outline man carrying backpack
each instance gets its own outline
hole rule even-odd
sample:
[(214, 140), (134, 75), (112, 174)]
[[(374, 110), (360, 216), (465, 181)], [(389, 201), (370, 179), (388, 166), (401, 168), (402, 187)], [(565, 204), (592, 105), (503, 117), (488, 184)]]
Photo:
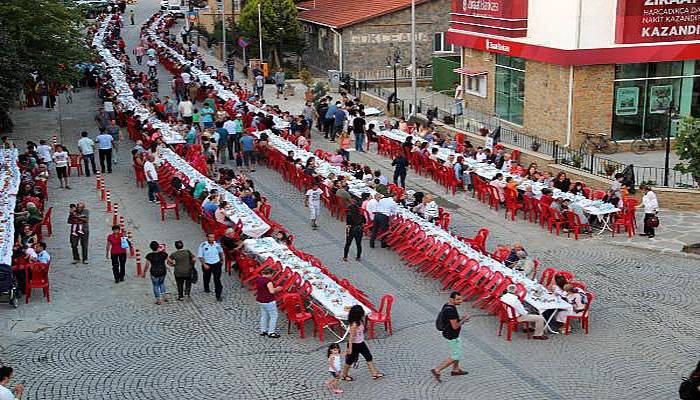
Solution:
[(448, 303), (443, 306), (436, 319), (436, 328), (441, 331), (444, 338), (447, 339), (450, 351), (450, 355), (438, 366), (430, 371), (437, 382), (441, 382), (440, 372), (452, 364), (451, 376), (457, 376), (465, 375), (468, 373), (460, 368), (459, 364), (462, 354), (462, 341), (460, 337), (461, 326), (469, 320), (469, 316), (465, 314), (461, 319), (456, 308), (463, 300), (459, 292), (454, 291), (449, 295)]

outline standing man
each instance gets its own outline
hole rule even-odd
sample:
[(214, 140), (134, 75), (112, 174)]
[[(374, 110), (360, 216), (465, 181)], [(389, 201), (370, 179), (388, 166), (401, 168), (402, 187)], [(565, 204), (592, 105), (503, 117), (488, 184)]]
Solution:
[(178, 111), (180, 115), (183, 119), (186, 124), (190, 125), (192, 124), (194, 105), (187, 96), (184, 96), (183, 100), (181, 100), (178, 106)]
[(187, 38), (188, 36), (188, 32), (185, 25), (184, 27), (184, 24), (179, 33), (181, 37), (182, 43), (186, 45), (188, 42)]
[(455, 83), (455, 92), (454, 96), (455, 106), (455, 116), (458, 116), (463, 114), (463, 89), (461, 84), (459, 83)]
[(84, 131), (81, 134), (81, 138), (78, 142), (78, 146), (79, 150), (82, 155), (85, 168), (85, 177), (91, 177), (90, 166), (92, 166), (92, 173), (97, 173), (97, 170), (95, 161), (94, 152), (95, 142), (88, 137), (88, 132)]
[(226, 64), (230, 81), (234, 81), (235, 71), (235, 59), (233, 55), (231, 55), (226, 59)]
[(462, 353), (462, 341), (460, 337), (461, 326), (469, 320), (469, 316), (465, 314), (462, 318), (460, 318), (456, 307), (461, 304), (463, 300), (459, 292), (453, 291), (450, 295), (447, 303), (442, 308), (439, 314), (436, 323), (436, 327), (442, 332), (442, 336), (447, 339), (450, 351), (450, 355), (438, 366), (430, 371), (437, 382), (441, 382), (440, 372), (452, 364), (451, 376), (460, 376), (468, 374), (458, 366)]
[(132, 8), (129, 12), (129, 16), (131, 25), (135, 25), (135, 14), (133, 9)]
[(330, 134), (330, 141), (333, 142), (335, 141), (335, 137), (344, 130), (345, 123), (347, 119), (347, 112), (343, 109), (341, 105), (338, 105), (335, 110), (333, 116), (334, 120), (334, 124)]
[(146, 51), (142, 44), (140, 43), (134, 48), (133, 53), (135, 56), (138, 65), (142, 65), (143, 57), (144, 56)]
[(23, 394), (24, 388), (22, 384), (17, 384), (11, 389), (8, 388), (11, 379), (13, 374), (13, 368), (6, 366), (2, 366), (4, 367), (0, 367), (0, 399), (4, 400), (8, 400), (21, 399)]
[(40, 161), (44, 163), (47, 167), (47, 171), (50, 171), (52, 166), (52, 151), (51, 147), (46, 144), (46, 140), (39, 140), (39, 146), (37, 146), (36, 151), (38, 155)]
[(362, 247), (361, 244), (364, 226), (366, 222), (366, 219), (362, 213), (361, 205), (359, 200), (348, 207), (347, 213), (346, 230), (346, 241), (344, 249), (343, 261), (347, 261), (350, 246), (353, 240), (355, 240), (357, 252), (356, 257), (357, 262), (361, 260)]
[(392, 164), (395, 168), (393, 178), (393, 183), (398, 186), (400, 180), (400, 186), (405, 188), (405, 181), (407, 173), (407, 168), (409, 164), (408, 160), (403, 153), (399, 153), (399, 155), (392, 160)]
[(335, 104), (330, 104), (324, 116), (324, 137), (329, 138), (332, 132), (335, 120), (335, 113), (340, 103), (338, 100)]
[(168, 265), (174, 267), (174, 275), (176, 282), (178, 294), (177, 300), (182, 301), (185, 295), (189, 301), (190, 296), (193, 272), (195, 267), (196, 257), (188, 250), (184, 249), (183, 241), (175, 241), (175, 247), (176, 251), (169, 255), (167, 261)]
[(260, 99), (264, 98), (264, 89), (265, 79), (262, 73), (260, 73), (254, 77), (255, 81), (254, 83), (255, 85), (255, 90), (258, 97)]
[(285, 78), (285, 74), (282, 68), (280, 66), (277, 71), (275, 73), (273, 78), (276, 86), (276, 98), (279, 99), (280, 95), (283, 95), (284, 100), (288, 100), (286, 96), (284, 96)]
[(206, 237), (206, 241), (200, 244), (197, 256), (202, 264), (203, 272), (203, 277), (204, 293), (210, 293), (209, 284), (213, 274), (216, 300), (222, 302), (222, 285), (221, 281), (222, 267), (222, 262), (224, 254), (221, 245), (215, 241), (215, 237), (213, 233), (209, 233)]
[(114, 119), (110, 119), (109, 124), (106, 129), (106, 131), (113, 139), (112, 143), (113, 151), (113, 158), (114, 164), (117, 164), (118, 162), (119, 141), (123, 139), (122, 134), (119, 127)]
[(324, 192), (319, 188), (319, 184), (317, 180), (314, 180), (313, 185), (311, 189), (307, 190), (306, 195), (304, 199), (304, 205), (309, 208), (309, 218), (311, 222), (312, 229), (317, 229), (316, 221), (320, 213), (321, 195)]
[(113, 137), (106, 132), (105, 128), (100, 129), (100, 134), (96, 137), (95, 141), (97, 144), (101, 171), (104, 175), (105, 171), (105, 160), (107, 164), (107, 172), (112, 174), (112, 153)]
[[(397, 203), (390, 197), (385, 197), (378, 201), (374, 214), (372, 232), (370, 239), (370, 247), (374, 249), (377, 235), (386, 231), (389, 227), (389, 221), (392, 216), (396, 214), (398, 207)], [(387, 246), (383, 237), (381, 240), (381, 247), (386, 248)]]
[[(72, 227), (79, 223), (81, 229), (72, 229), (70, 236), (70, 242), (73, 258), (72, 264), (77, 264), (81, 261), (79, 256), (82, 255), (82, 264), (88, 264), (88, 251), (89, 229), (89, 210), (86, 209), (84, 202), (78, 202), (76, 206), (75, 210), (68, 219), (68, 222)], [(81, 254), (78, 253), (78, 244), (80, 244), (81, 250)]]
[(249, 173), (255, 171), (254, 167), (256, 163), (256, 158), (254, 141), (254, 137), (250, 134), (246, 134), (240, 138), (240, 142), (243, 155), (243, 162), (247, 169)]
[(226, 130), (228, 136), (227, 139), (228, 159), (229, 161), (234, 160), (234, 150), (237, 150), (238, 145), (234, 146), (239, 138), (237, 137), (238, 131), (237, 126), (237, 120), (240, 124), (240, 120), (227, 118), (222, 127)]
[(155, 158), (154, 154), (149, 154), (147, 160), (143, 166), (148, 188), (148, 199), (151, 203), (158, 204), (158, 200), (156, 198), (156, 194), (160, 192), (158, 181), (158, 177), (156, 169), (154, 164)]
[(363, 145), (364, 147), (365, 132), (365, 128), (366, 122), (364, 118), (364, 112), (361, 111), (359, 115), (352, 120), (352, 128), (355, 138), (355, 150), (359, 152), (364, 152)]

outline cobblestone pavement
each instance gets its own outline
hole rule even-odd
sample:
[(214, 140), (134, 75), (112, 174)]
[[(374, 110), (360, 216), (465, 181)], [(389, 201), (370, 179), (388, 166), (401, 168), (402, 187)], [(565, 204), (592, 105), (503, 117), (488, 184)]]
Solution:
[[(529, 341), (517, 333), (511, 343), (496, 335), (498, 320), (466, 304), (461, 309), (474, 317), (463, 329), (466, 377), (445, 377), (445, 383), (435, 384), (428, 370), (447, 355), (447, 345), (433, 326), (435, 316), (446, 296), (435, 282), (405, 268), (393, 251), (366, 248), (363, 262), (340, 262), (343, 241), (342, 224), (323, 210), (318, 231), (310, 231), (301, 196), (275, 172), (262, 167), (253, 176), (256, 186), (272, 202), (272, 217), (294, 232), (298, 247), (320, 257), (336, 275), (348, 278), (377, 302), (382, 293), (393, 293), (397, 298), (394, 309), (394, 335), (387, 337), (380, 327), (377, 339), (368, 341), (379, 367), (387, 376), (381, 381), (372, 381), (363, 366), (351, 372), (357, 382), (344, 384), (345, 398), (426, 399), (481, 399), (502, 398), (563, 399), (572, 396), (588, 399), (673, 399), (680, 379), (697, 361), (699, 338), (697, 324), (700, 269), (697, 260), (610, 245), (604, 240), (574, 241), (549, 235), (528, 224), (512, 224), (465, 196), (457, 209), (453, 198), (440, 199), (454, 213), (453, 226), (458, 232), (473, 234), (479, 227), (488, 226), (492, 232), (488, 247), (520, 241), (546, 265), (572, 271), (596, 293), (589, 336), (576, 329), (569, 337), (553, 336), (548, 342)], [(316, 338), (299, 339), (298, 334), (285, 335), (286, 318), (280, 317), (281, 340), (262, 339), (256, 334), (258, 313), (252, 292), (240, 288), (236, 278), (224, 276), (224, 303), (218, 303), (198, 285), (193, 290), (192, 302), (154, 306), (150, 281), (135, 277), (133, 258), (128, 261), (126, 282), (114, 285), (108, 260), (104, 258), (104, 241), (112, 219), (96, 196), (93, 178), (73, 178), (72, 191), (59, 190), (55, 181), (50, 182), (50, 205), (55, 206), (54, 235), (47, 240), (54, 259), (51, 273), (52, 303), (48, 305), (36, 294), (31, 303), (14, 310), (0, 306), (0, 362), (16, 367), (16, 379), (27, 384), (27, 399), (148, 399), (209, 398), (213, 399), (332, 398), (321, 386), (326, 377), (325, 348)], [(190, 249), (204, 238), (199, 227), (191, 221), (168, 216), (161, 224), (157, 206), (146, 203), (146, 191), (135, 188), (129, 163), (119, 163), (106, 181), (140, 250), (154, 239), (169, 245), (181, 238)], [(92, 212), (90, 265), (69, 265), (67, 204), (83, 199)], [(74, 150), (80, 130), (96, 131), (92, 118), (98, 103), (91, 89), (77, 93), (75, 103), (62, 108), (64, 132), (61, 140)], [(59, 113), (31, 109), (15, 113), (17, 142), (50, 136)], [(154, 1), (140, 1), (136, 20), (144, 20), (157, 5)], [(428, 186), (432, 182), (411, 176), (409, 186)], [(371, 155), (366, 161), (384, 167), (387, 161)], [(165, 284), (171, 292), (175, 286), (170, 274)], [(129, 38), (133, 28), (125, 27)]]

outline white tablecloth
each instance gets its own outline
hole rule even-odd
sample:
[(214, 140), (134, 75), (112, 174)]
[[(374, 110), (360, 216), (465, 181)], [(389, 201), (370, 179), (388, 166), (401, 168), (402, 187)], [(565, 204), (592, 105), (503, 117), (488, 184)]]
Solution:
[(264, 221), (251, 209), (237, 197), (201, 173), (180, 157), (172, 150), (166, 148), (160, 150), (160, 159), (168, 163), (189, 179), (192, 184), (196, 182), (205, 182), (208, 190), (216, 188), (218, 193), (222, 194), (222, 200), (226, 201), (234, 212), (229, 218), (232, 222), (236, 223), (240, 220), (243, 225), (243, 233), (251, 237), (258, 238), (267, 232), (271, 227)]
[(17, 149), (12, 149), (6, 150), (0, 149), (0, 263), (10, 265), (12, 261), (12, 251), (14, 243), (14, 212), (17, 200), (16, 196), (18, 192), (21, 178), (19, 168), (17, 163), (18, 155)]
[(318, 268), (300, 258), (285, 246), (276, 242), (273, 238), (267, 237), (265, 238), (245, 240), (243, 250), (247, 255), (256, 257), (259, 261), (263, 261), (269, 257), (281, 263), (284, 267), (288, 267), (294, 272), (298, 273), (304, 281), (308, 281), (312, 287), (311, 296), (334, 316), (342, 320), (347, 320), (349, 309), (354, 305), (360, 304), (368, 315), (372, 311), (361, 303), (344, 288), (325, 274)]
[[(518, 189), (525, 190), (526, 186), (531, 186), (534, 194), (538, 199), (542, 195), (541, 190), (546, 187), (544, 184), (523, 178), (518, 175), (514, 175), (506, 171), (500, 170), (491, 164), (477, 162), (475, 159), (465, 157), (464, 160), (475, 173), (488, 181), (492, 179), (498, 173), (502, 173), (505, 177), (512, 177), (518, 184)], [(562, 198), (567, 199), (581, 206), (587, 213), (599, 216), (612, 213), (621, 211), (609, 203), (605, 203), (599, 200), (595, 201), (589, 199), (584, 196), (561, 191), (555, 188), (551, 188), (553, 192), (552, 195), (555, 199)], [(412, 135), (402, 131), (396, 129), (377, 132), (379, 135), (401, 143), (405, 142), (407, 136), (412, 136), (414, 143), (422, 143), (426, 141), (417, 135)], [(455, 160), (460, 154), (453, 151), (453, 149), (440, 147), (436, 145), (430, 145), (429, 148), (437, 148), (438, 152), (437, 157), (441, 160), (446, 160), (451, 155)]]

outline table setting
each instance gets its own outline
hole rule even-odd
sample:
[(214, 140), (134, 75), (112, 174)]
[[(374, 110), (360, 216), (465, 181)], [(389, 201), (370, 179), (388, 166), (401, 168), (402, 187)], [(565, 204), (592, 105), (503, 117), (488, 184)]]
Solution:
[(0, 149), (0, 183), (1, 187), (0, 194), (0, 263), (8, 265), (12, 264), (12, 252), (14, 244), (14, 214), (21, 177), (19, 167), (17, 163), (18, 159), (18, 153), (17, 149)]

